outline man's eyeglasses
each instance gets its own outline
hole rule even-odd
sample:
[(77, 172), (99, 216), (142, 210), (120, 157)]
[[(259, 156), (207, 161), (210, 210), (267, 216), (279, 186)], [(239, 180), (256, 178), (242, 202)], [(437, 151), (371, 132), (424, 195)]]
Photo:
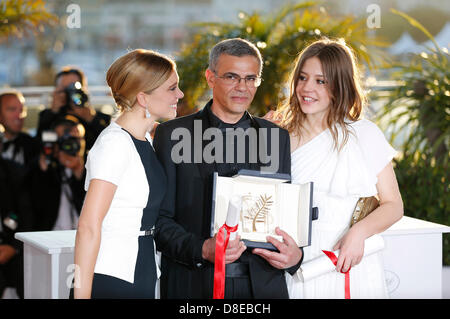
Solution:
[(213, 71), (216, 77), (222, 79), (225, 84), (230, 86), (238, 84), (243, 79), (248, 88), (249, 87), (258, 87), (260, 86), (263, 79), (261, 77), (255, 76), (248, 76), (244, 78), (243, 78), (238, 75), (234, 73), (226, 73), (222, 76), (218, 76), (216, 72), (217, 71)]

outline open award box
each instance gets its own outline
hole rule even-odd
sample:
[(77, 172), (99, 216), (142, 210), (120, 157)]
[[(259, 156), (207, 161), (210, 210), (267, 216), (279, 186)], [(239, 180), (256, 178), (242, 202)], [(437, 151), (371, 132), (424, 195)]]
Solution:
[(214, 172), (211, 229), (211, 236), (215, 235), (227, 219), (227, 214), (230, 202), (238, 197), (240, 202), (238, 210), (238, 227), (237, 232), (248, 248), (263, 248), (271, 250), (277, 249), (265, 239), (269, 235), (283, 242), (283, 238), (275, 233), (275, 228), (278, 227), (288, 233), (296, 242), (299, 247), (309, 246), (311, 241), (311, 228), (312, 220), (317, 218), (317, 210), (312, 208), (313, 196), (313, 182), (300, 185), (290, 183), (290, 176), (286, 174), (262, 174), (258, 171), (240, 170), (237, 175), (230, 177), (223, 177)]

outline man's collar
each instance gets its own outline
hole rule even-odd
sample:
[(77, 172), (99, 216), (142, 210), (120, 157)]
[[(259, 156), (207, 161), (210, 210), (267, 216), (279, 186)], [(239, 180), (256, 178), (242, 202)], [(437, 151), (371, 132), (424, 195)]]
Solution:
[(15, 141), (14, 140), (19, 136), (17, 135), (14, 137), (10, 139), (7, 138), (6, 135), (0, 135), (1, 138), (3, 143)]
[(251, 120), (251, 116), (248, 111), (245, 111), (243, 115), (238, 122), (237, 122), (233, 124), (226, 123), (219, 118), (212, 112), (211, 107), (213, 102), (212, 98), (206, 105), (205, 108), (211, 127), (215, 127), (219, 128), (226, 127), (239, 127), (242, 121)]

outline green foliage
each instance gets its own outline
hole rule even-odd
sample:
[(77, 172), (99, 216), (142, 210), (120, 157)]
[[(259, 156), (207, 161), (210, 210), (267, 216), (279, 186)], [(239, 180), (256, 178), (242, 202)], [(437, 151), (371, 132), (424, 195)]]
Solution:
[[(409, 33), (414, 40), (418, 43), (420, 43), (428, 40), (428, 37), (419, 29), (409, 24), (405, 24), (403, 20), (398, 19), (398, 15), (389, 11), (389, 8), (396, 4), (386, 3), (386, 9), (382, 6), (381, 11), (382, 19), (381, 28), (376, 29), (376, 34), (381, 36), (393, 43), (397, 41), (401, 36), (405, 32)], [(434, 35), (438, 34), (450, 19), (450, 14), (447, 10), (443, 10), (436, 5), (436, 0), (434, 0), (434, 6), (430, 6), (425, 4), (420, 4), (416, 6), (413, 6), (406, 11), (409, 16), (413, 16), (418, 21), (426, 22), (427, 29)], [(444, 7), (446, 5), (443, 1), (440, 6)]]
[[(395, 171), (404, 204), (404, 215), (445, 225), (450, 225), (450, 190), (449, 185), (450, 175), (447, 168), (440, 165), (431, 166), (429, 162), (421, 157), (417, 158), (410, 156), (395, 161)], [(444, 234), (443, 251), (443, 264), (450, 265), (450, 234)]]
[(429, 160), (433, 159), (439, 163), (448, 166), (448, 154), (450, 139), (450, 89), (448, 61), (449, 57), (447, 53), (440, 54), (433, 49), (431, 53), (424, 52), (412, 58), (409, 65), (397, 65), (398, 70), (393, 76), (402, 83), (391, 94), (388, 102), (383, 110), (382, 117), (388, 117), (388, 127), (393, 131), (392, 140), (400, 134), (404, 136), (403, 150), (406, 155), (425, 154)]
[[(393, 143), (398, 136), (403, 140), (402, 146), (403, 154), (401, 159), (396, 160), (396, 174), (402, 194), (406, 215), (450, 226), (450, 190), (449, 185), (450, 175), (448, 169), (450, 142), (450, 83), (449, 54), (438, 46), (431, 35), (419, 22), (403, 13), (393, 10), (395, 14), (400, 15), (412, 25), (419, 29), (433, 41), (435, 48), (430, 48), (420, 54), (414, 55), (409, 63), (393, 65), (397, 70), (393, 77), (403, 83), (390, 93), (389, 99), (381, 113), (379, 119), (380, 125), (385, 125), (386, 130), (392, 132), (390, 139)], [(444, 263), (450, 265), (450, 250), (449, 235), (444, 235)]]
[(277, 12), (266, 15), (262, 15), (257, 12), (251, 14), (239, 13), (239, 20), (237, 24), (227, 23), (199, 23), (192, 25), (199, 30), (193, 37), (193, 41), (182, 48), (177, 61), (181, 81), (180, 85), (185, 94), (183, 102), (190, 109), (197, 107), (201, 99), (205, 97), (208, 89), (204, 76), (205, 71), (208, 65), (208, 52), (218, 42), (224, 39), (238, 37), (244, 38), (256, 44), (262, 53), (264, 61), (263, 76), (264, 80), (258, 89), (250, 111), (257, 115), (265, 114), (269, 108), (274, 108), (280, 100), (284, 98), (284, 88), (295, 59), (297, 55), (306, 45), (323, 36), (334, 38), (344, 38), (349, 45), (354, 49), (358, 57), (367, 64), (370, 68), (374, 67), (373, 55), (380, 53), (373, 49), (369, 50), (369, 46), (385, 46), (383, 42), (368, 37), (366, 24), (366, 20), (356, 20), (353, 16), (335, 17), (330, 16), (323, 7), (319, 7), (315, 2), (310, 1), (286, 5)]
[(0, 4), (0, 42), (5, 41), (10, 36), (21, 38), (30, 32), (34, 33), (38, 31), (43, 32), (44, 24), (51, 24), (57, 22), (57, 17), (50, 13), (46, 10), (44, 1), (40, 0), (3, 0)]
[(402, 136), (404, 141), (402, 146), (405, 157), (421, 158), (425, 160), (431, 165), (439, 165), (448, 166), (448, 152), (450, 147), (450, 75), (448, 51), (442, 51), (427, 30), (415, 20), (402, 13), (398, 13), (427, 34), (437, 47), (428, 49), (420, 54), (414, 55), (409, 63), (393, 65), (397, 70), (393, 75), (394, 79), (400, 81), (401, 85), (391, 92), (389, 99), (381, 114), (381, 118), (387, 120), (387, 128), (392, 131), (391, 140), (393, 140), (398, 136)]

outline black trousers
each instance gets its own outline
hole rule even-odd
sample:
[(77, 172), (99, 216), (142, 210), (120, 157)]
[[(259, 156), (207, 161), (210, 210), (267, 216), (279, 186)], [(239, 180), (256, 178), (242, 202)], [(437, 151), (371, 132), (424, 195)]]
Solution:
[(254, 299), (254, 296), (250, 279), (249, 267), (247, 263), (237, 262), (226, 265), (225, 290), (224, 299)]
[(150, 287), (146, 287), (138, 282), (133, 284), (129, 282), (108, 275), (100, 274), (95, 273), (93, 281), (91, 297), (93, 299), (138, 299), (145, 298), (154, 299), (155, 295), (154, 292), (155, 286)]
[(224, 299), (254, 299), (250, 279), (249, 277), (226, 277), (225, 282), (225, 290)]
[(0, 265), (0, 297), (3, 295), (4, 291), (7, 287), (11, 287), (16, 289), (16, 292), (19, 298), (22, 299), (24, 298), (24, 292), (23, 269), (23, 258), (22, 253), (13, 257), (10, 261), (3, 265)]

